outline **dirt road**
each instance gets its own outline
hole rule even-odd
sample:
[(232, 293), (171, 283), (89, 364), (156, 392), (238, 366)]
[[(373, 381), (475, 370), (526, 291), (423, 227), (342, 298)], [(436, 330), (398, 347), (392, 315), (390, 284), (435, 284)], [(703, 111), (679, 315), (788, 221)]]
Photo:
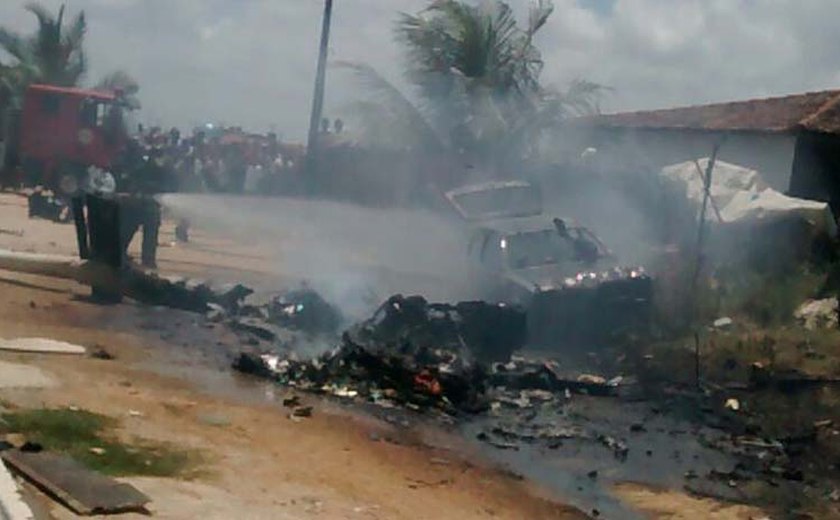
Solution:
[[(485, 464), (455, 438), (435, 431), (397, 431), (387, 423), (345, 410), (327, 402), (308, 398), (315, 407), (314, 417), (298, 422), (292, 421), (277, 400), (286, 390), (235, 379), (223, 366), (236, 339), (219, 329), (207, 328), (192, 315), (143, 307), (132, 303), (103, 307), (85, 301), (88, 289), (69, 282), (0, 272), (0, 337), (48, 337), (106, 349), (117, 358), (113, 360), (1, 353), (0, 361), (21, 362), (39, 367), (59, 384), (51, 388), (0, 391), (1, 405), (21, 407), (79, 407), (119, 418), (122, 435), (169, 442), (203, 453), (202, 474), (191, 480), (137, 478), (128, 480), (153, 498), (152, 510), (156, 518), (179, 519), (206, 518), (302, 519), (309, 518), (361, 519), (584, 518), (583, 514), (522, 479)], [(270, 258), (227, 237), (206, 234), (199, 228), (188, 247), (164, 247), (160, 253), (161, 271), (212, 275), (243, 273), (243, 277), (276, 271)], [(18, 250), (73, 254), (73, 228), (26, 218), (23, 198), (0, 194), (0, 247)], [(759, 511), (690, 498), (678, 493), (661, 494), (638, 486), (619, 489), (616, 495), (638, 511), (656, 518), (761, 518)], [(72, 518), (71, 513), (43, 498), (37, 508), (45, 518)], [(172, 226), (165, 226), (160, 240), (165, 244), (172, 240)]]

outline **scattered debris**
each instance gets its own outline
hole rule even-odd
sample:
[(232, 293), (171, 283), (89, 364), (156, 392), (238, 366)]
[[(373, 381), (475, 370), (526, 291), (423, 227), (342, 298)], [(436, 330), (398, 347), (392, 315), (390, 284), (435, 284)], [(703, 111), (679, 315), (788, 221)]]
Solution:
[(145, 506), (151, 501), (148, 497), (129, 484), (122, 483), (89, 470), (69, 457), (46, 452), (38, 453), (27, 453), (9, 450), (0, 454), (3, 461), (15, 472), (21, 475), (38, 487), (64, 504), (74, 512), (83, 515), (135, 512), (146, 513)]
[(100, 447), (91, 447), (89, 450), (92, 454), (100, 456), (105, 455), (106, 451), (106, 450)]
[(838, 299), (835, 297), (816, 300), (808, 300), (801, 305), (795, 310), (794, 316), (807, 330), (814, 330), (822, 328), (838, 328)]
[(241, 353), (235, 360), (232, 367), (236, 371), (264, 378), (274, 378), (274, 372), (271, 368), (268, 356), (260, 356), (248, 353)]
[(722, 317), (715, 320), (712, 324), (714, 328), (721, 329), (726, 329), (731, 327), (734, 323), (732, 319), (728, 317)]
[(7, 443), (11, 446), (18, 449), (24, 445), (27, 441), (24, 435), (17, 433), (9, 433), (5, 435), (4, 440)]
[(311, 417), (313, 413), (313, 406), (302, 406), (294, 408), (291, 415), (295, 417)]
[(597, 436), (597, 440), (610, 450), (612, 450), (615, 457), (620, 460), (626, 460), (629, 450), (629, 449), (625, 443), (610, 436), (601, 434)]
[(581, 383), (586, 383), (594, 385), (605, 385), (607, 381), (604, 377), (590, 374), (581, 374), (576, 380)]
[(510, 389), (534, 389), (552, 392), (577, 393), (599, 396), (615, 395), (619, 385), (623, 382), (623, 378), (619, 377), (607, 380), (603, 377), (585, 374), (573, 379), (565, 379), (558, 376), (556, 363), (551, 361), (528, 360), (523, 358), (513, 357), (508, 363), (496, 363), (491, 368), (489, 383), (494, 386), (500, 386)]
[(729, 410), (736, 411), (736, 412), (740, 410), (741, 406), (739, 400), (738, 400), (734, 398), (729, 398), (724, 402), (724, 407)]
[(244, 317), (230, 320), (229, 325), (235, 330), (250, 334), (262, 340), (271, 342), (277, 338), (277, 330), (272, 325), (261, 319), (252, 317)]
[(206, 304), (208, 309), (205, 315), (208, 321), (214, 323), (218, 323), (223, 321), (227, 315), (227, 312), (224, 307), (216, 303), (211, 303)]
[(279, 326), (314, 334), (336, 334), (343, 320), (341, 313), (336, 307), (329, 303), (319, 293), (305, 287), (298, 290), (290, 291), (274, 298), (267, 306), (269, 321)]
[(300, 405), (300, 400), (299, 396), (295, 395), (292, 395), (292, 396), (284, 398), (282, 402), (283, 406), (292, 408), (296, 407)]
[(102, 346), (96, 345), (94, 348), (93, 352), (91, 352), (90, 357), (97, 359), (104, 360), (114, 360), (115, 356), (108, 351)]

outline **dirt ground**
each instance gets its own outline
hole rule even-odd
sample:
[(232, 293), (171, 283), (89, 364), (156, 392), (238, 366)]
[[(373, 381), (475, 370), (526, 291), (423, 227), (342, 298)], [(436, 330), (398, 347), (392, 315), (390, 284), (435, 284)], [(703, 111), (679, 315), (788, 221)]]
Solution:
[[(253, 387), (242, 394), (217, 392), (180, 375), (194, 368), (187, 361), (193, 353), (207, 352), (205, 335), (196, 334), (194, 343), (152, 333), (140, 324), (155, 320), (144, 308), (130, 302), (106, 308), (85, 301), (88, 289), (73, 283), (0, 271), (0, 337), (49, 337), (92, 347), (103, 346), (117, 359), (0, 353), (0, 361), (24, 362), (40, 368), (59, 382), (58, 386), (36, 390), (2, 390), (0, 398), (5, 406), (40, 407), (74, 406), (120, 418), (123, 435), (175, 443), (204, 453), (201, 475), (189, 480), (135, 478), (127, 479), (151, 497), (154, 517), (171, 519), (214, 518), (282, 519), (329, 518), (342, 519), (489, 518), (530, 519), (587, 517), (531, 483), (483, 463), (454, 439), (441, 434), (431, 445), (386, 440), (390, 425), (306, 396), (315, 407), (314, 417), (297, 422), (290, 420), (281, 406), (270, 398), (242, 398), (259, 394)], [(210, 236), (198, 229), (187, 246), (161, 247), (160, 271), (211, 276), (223, 271), (229, 275), (241, 268), (245, 279), (267, 271), (271, 261), (251, 247), (238, 247), (230, 238)], [(25, 199), (4, 193), (0, 197), (0, 248), (47, 253), (73, 254), (75, 249), (72, 227), (26, 218)], [(629, 484), (616, 489), (616, 496), (648, 518), (674, 518), (763, 519), (760, 510), (691, 498), (679, 492), (662, 492)], [(45, 518), (74, 518), (67, 510), (34, 493), (39, 514)], [(167, 223), (160, 237), (165, 246), (173, 240), (172, 223)], [(284, 389), (264, 388), (264, 392), (283, 394)]]

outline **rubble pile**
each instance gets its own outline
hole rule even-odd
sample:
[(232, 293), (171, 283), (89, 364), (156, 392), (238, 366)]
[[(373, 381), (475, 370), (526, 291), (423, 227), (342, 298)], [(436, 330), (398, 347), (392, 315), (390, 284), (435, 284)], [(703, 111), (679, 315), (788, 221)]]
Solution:
[(423, 297), (395, 295), (384, 303), (372, 317), (345, 332), (338, 348), (314, 359), (302, 361), (292, 355), (284, 358), (274, 354), (259, 355), (244, 353), (235, 361), (235, 369), (304, 389), (322, 391), (344, 397), (362, 397), (382, 404), (399, 403), (414, 407), (434, 407), (449, 413), (476, 412), (487, 408), (486, 385), (490, 362), (509, 359), (512, 353), (524, 345), (526, 337), (526, 321), (524, 312), (519, 309), (480, 302), (464, 302), (454, 305), (428, 303)]
[(209, 322), (224, 323), (240, 334), (244, 343), (250, 345), (271, 344), (274, 348), (286, 351), (309, 351), (314, 344), (320, 347), (316, 350), (323, 351), (323, 344), (331, 345), (337, 337), (339, 328), (344, 319), (340, 311), (315, 291), (305, 285), (301, 288), (289, 291), (276, 296), (266, 303), (258, 304), (244, 301), (252, 291), (237, 293), (226, 299), (216, 298), (207, 305), (206, 316)]

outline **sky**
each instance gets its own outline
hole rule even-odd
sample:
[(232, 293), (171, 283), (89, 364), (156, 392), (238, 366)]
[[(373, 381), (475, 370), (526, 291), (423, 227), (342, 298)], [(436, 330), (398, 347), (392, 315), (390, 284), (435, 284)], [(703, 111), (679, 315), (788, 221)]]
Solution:
[[(840, 16), (838, 0), (555, 0), (555, 12), (537, 40), (545, 61), (544, 83), (562, 88), (577, 77), (604, 84), (612, 89), (602, 103), (603, 111), (623, 111), (752, 98), (840, 87), (840, 32), (835, 28)], [(140, 81), (143, 122), (186, 129), (208, 122), (238, 125), (256, 131), (276, 130), (287, 139), (300, 139), (306, 135), (319, 37), (323, 0), (64, 0), (72, 14), (83, 8), (90, 26), (87, 41), (90, 69), (86, 80), (89, 85), (111, 70), (124, 69)], [(408, 88), (402, 76), (401, 53), (393, 37), (393, 24), (399, 12), (418, 12), (430, 0), (336, 0), (329, 59), (367, 62), (403, 89)], [(327, 115), (339, 114), (358, 87), (344, 71), (328, 71)], [(0, 25), (23, 32), (34, 30), (35, 18), (22, 8), (29, 0), (1, 0)], [(508, 0), (522, 19), (527, 11), (528, 0)], [(42, 0), (43, 5), (56, 9), (61, 0)]]

